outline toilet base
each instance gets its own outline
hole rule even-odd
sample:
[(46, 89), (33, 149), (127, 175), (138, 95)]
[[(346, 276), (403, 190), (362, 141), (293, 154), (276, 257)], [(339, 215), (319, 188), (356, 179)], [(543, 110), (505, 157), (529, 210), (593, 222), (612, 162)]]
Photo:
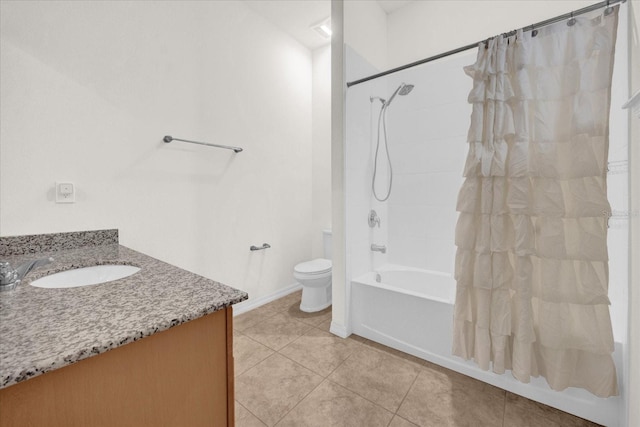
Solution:
[(332, 305), (332, 292), (331, 281), (326, 286), (316, 287), (303, 286), (302, 297), (300, 306), (300, 310), (304, 312), (317, 312), (325, 309)]

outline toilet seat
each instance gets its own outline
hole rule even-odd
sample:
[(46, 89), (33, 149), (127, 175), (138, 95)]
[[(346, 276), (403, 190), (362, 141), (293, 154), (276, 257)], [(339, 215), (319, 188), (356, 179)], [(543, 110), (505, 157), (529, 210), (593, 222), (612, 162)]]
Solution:
[(304, 262), (297, 264), (294, 268), (294, 272), (303, 275), (321, 275), (325, 273), (331, 272), (332, 266), (331, 260), (320, 258)]

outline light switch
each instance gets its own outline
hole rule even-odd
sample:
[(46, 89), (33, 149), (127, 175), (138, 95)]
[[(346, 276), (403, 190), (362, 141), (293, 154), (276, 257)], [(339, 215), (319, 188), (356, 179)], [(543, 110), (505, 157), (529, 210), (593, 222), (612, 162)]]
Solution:
[(67, 182), (56, 182), (56, 203), (75, 203), (75, 188), (73, 183)]

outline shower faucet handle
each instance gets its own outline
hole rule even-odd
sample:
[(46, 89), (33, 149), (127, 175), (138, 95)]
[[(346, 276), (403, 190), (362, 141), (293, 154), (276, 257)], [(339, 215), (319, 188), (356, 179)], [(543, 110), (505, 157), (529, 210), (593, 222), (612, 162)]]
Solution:
[(372, 209), (369, 214), (368, 221), (369, 227), (374, 228), (377, 223), (378, 228), (380, 228), (380, 219), (377, 214), (375, 210)]

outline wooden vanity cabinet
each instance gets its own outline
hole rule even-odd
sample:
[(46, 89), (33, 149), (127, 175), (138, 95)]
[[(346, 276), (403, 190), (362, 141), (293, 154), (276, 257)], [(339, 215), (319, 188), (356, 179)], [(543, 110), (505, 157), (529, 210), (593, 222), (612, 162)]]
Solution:
[(232, 308), (230, 307), (131, 343), (0, 390), (0, 427), (55, 426), (65, 427), (162, 426), (234, 426), (234, 383), (232, 333)]

